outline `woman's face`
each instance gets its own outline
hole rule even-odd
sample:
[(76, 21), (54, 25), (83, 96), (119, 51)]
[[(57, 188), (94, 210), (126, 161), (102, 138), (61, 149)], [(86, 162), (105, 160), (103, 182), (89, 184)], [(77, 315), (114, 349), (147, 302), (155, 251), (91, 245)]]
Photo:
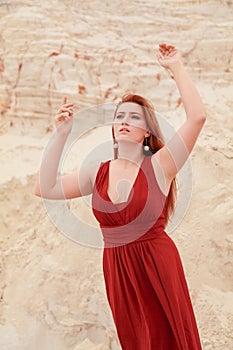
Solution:
[(141, 106), (136, 103), (130, 102), (126, 102), (121, 104), (118, 109), (115, 117), (113, 123), (114, 130), (114, 134), (116, 141), (125, 140), (133, 141), (142, 143), (145, 137), (149, 136), (149, 133), (147, 131), (147, 127), (144, 115), (142, 106)]

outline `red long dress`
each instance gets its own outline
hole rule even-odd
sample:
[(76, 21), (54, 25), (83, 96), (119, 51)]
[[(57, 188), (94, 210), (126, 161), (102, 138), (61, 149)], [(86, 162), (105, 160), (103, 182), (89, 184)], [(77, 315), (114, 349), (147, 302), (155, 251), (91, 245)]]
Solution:
[(107, 297), (112, 313), (122, 350), (202, 350), (194, 314), (180, 257), (177, 249), (174, 243), (164, 230), (165, 226), (165, 212), (164, 208), (166, 197), (159, 188), (151, 162), (151, 156), (146, 156), (141, 165), (127, 201), (116, 204), (112, 202), (107, 192), (109, 177), (109, 168), (110, 160), (101, 163), (96, 178), (92, 199), (92, 210), (100, 225), (104, 239), (103, 262), (103, 268)]

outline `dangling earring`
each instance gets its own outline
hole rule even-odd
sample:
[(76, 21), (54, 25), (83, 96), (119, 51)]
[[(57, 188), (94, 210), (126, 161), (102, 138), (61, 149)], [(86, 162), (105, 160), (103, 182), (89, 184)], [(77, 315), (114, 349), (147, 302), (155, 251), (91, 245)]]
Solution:
[(118, 157), (118, 144), (115, 140), (114, 138), (113, 151), (114, 149), (114, 159), (117, 159)]
[(146, 139), (145, 137), (145, 142), (144, 149), (145, 151), (149, 151), (148, 140), (148, 136)]

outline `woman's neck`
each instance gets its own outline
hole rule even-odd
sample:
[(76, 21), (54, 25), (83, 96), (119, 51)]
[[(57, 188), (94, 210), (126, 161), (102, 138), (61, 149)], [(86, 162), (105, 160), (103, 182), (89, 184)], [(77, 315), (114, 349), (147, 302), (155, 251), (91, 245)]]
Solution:
[(122, 141), (118, 142), (118, 159), (123, 160), (121, 161), (126, 161), (127, 164), (129, 160), (130, 161), (133, 162), (139, 165), (145, 157), (143, 153), (143, 147), (141, 143), (138, 143), (130, 141)]

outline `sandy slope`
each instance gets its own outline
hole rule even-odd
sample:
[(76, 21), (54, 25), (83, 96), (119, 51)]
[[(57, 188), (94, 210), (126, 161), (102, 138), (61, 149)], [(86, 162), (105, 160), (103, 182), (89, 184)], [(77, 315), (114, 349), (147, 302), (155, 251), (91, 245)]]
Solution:
[[(79, 110), (105, 102), (114, 102), (124, 91), (136, 91), (151, 99), (159, 112), (176, 128), (180, 125), (184, 117), (182, 106), (178, 106), (178, 95), (173, 82), (155, 63), (153, 53), (154, 43), (160, 41), (171, 41), (179, 47), (204, 100), (208, 114), (208, 120), (191, 157), (193, 181), (192, 201), (185, 217), (172, 236), (178, 246), (184, 265), (196, 315), (204, 350), (232, 350), (232, 333), (233, 322), (232, 257), (232, 142), (232, 43), (232, 7), (228, 1), (157, 1), (129, 3), (118, 2), (114, 3), (93, 1), (78, 6), (75, 1), (59, 1), (45, 2), (40, 5), (28, 0), (23, 2), (14, 1), (1, 3), (0, 25), (2, 34), (1, 40), (0, 91), (1, 125), (0, 150), (1, 164), (0, 187), (1, 202), (0, 273), (0, 350), (37, 350), (41, 349), (74, 350), (120, 349), (110, 311), (106, 298), (102, 273), (102, 250), (78, 245), (61, 234), (50, 221), (42, 201), (33, 195), (35, 177), (42, 155), (51, 136), (49, 130), (59, 100), (64, 93), (74, 100)], [(72, 152), (66, 166), (68, 171), (79, 163), (84, 150), (98, 142), (103, 133), (96, 130), (90, 132)], [(83, 131), (94, 125), (110, 121), (109, 115), (97, 114), (92, 120), (81, 113), (78, 120)], [(71, 202), (71, 209), (91, 224), (96, 225), (85, 205), (77, 200)], [(105, 139), (109, 137), (105, 128)]]

